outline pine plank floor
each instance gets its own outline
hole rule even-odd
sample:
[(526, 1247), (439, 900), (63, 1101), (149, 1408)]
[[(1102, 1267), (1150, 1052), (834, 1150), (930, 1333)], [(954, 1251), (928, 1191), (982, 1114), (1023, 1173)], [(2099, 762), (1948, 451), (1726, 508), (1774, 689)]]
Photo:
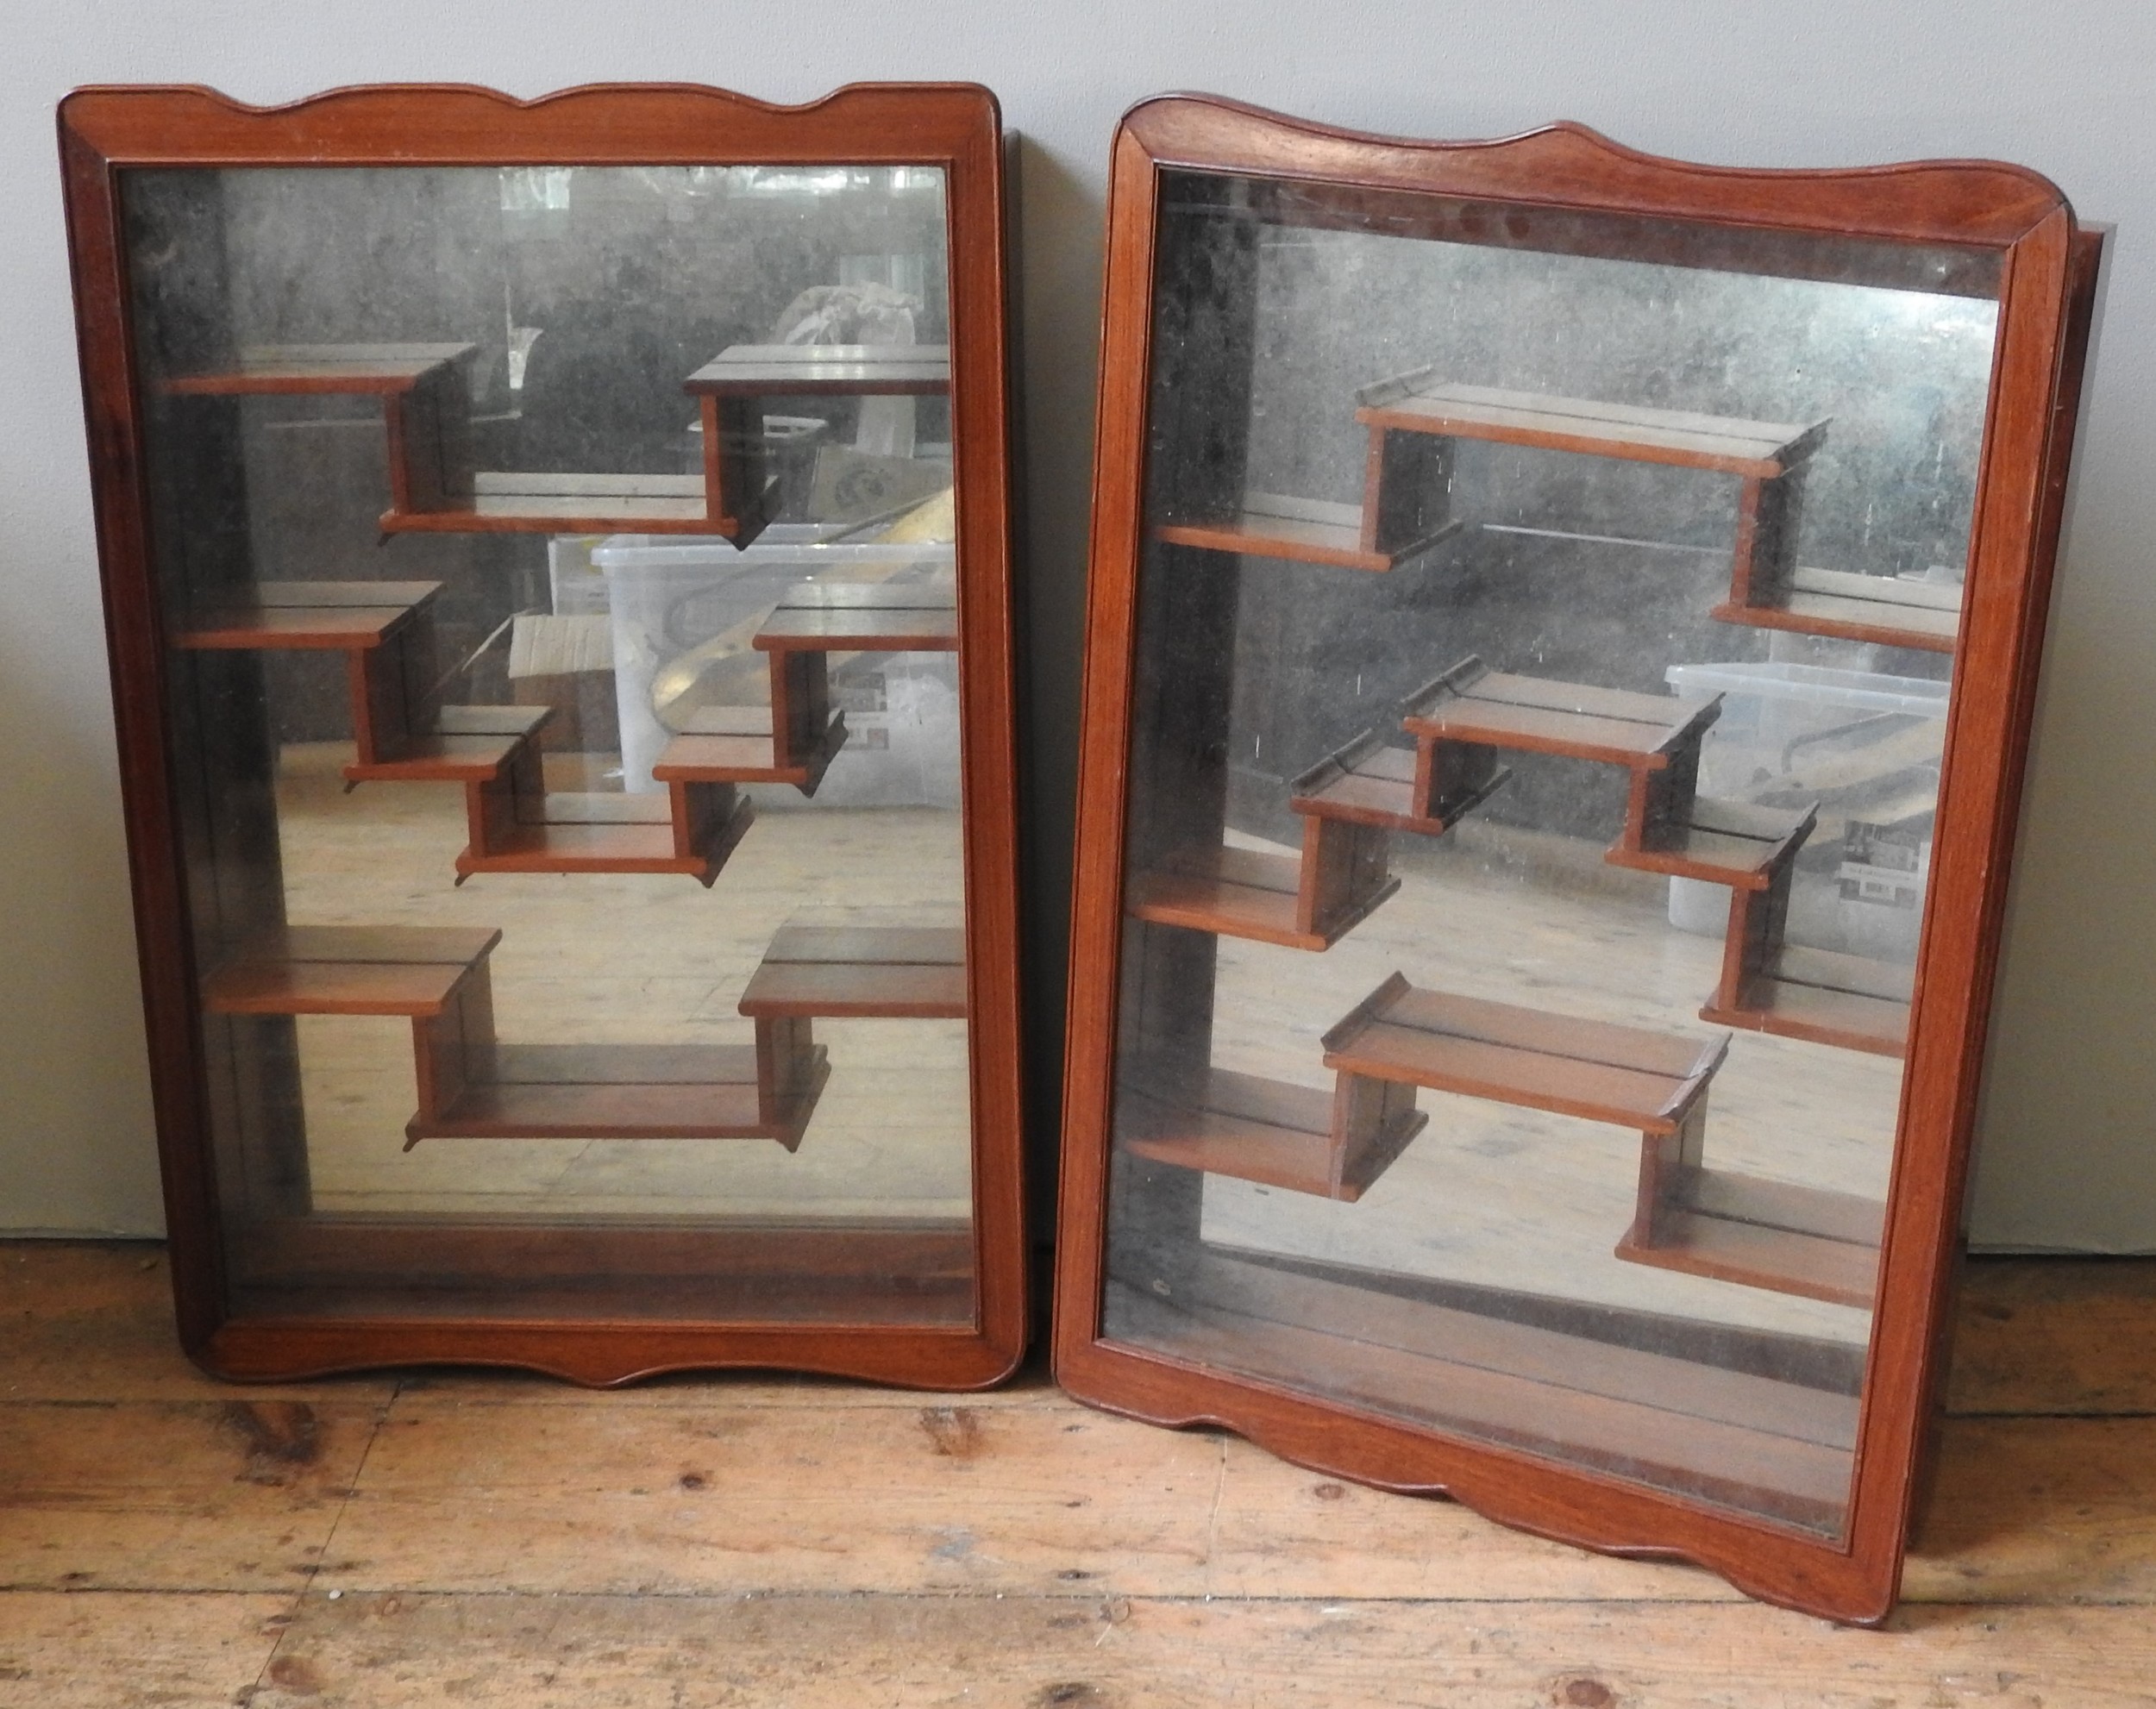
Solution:
[(1146, 1706), (1828, 1706), (2045, 1709), (2156, 1702), (2156, 1262), (1980, 1261), (1969, 1267), (1937, 1494), (1908, 1568), (1906, 1606), (1883, 1632), (1850, 1631), (1748, 1603), (1701, 1571), (1606, 1559), (1501, 1531), (1449, 1504), (1384, 1495), (1298, 1471), (1224, 1434), (1162, 1432), (1090, 1412), (1059, 1396), (1037, 1369), (998, 1393), (943, 1398), (798, 1379), (673, 1380), (606, 1395), (513, 1375), (420, 1373), (236, 1390), (195, 1373), (172, 1343), (162, 1250), (141, 1244), (0, 1243), (0, 1709), (241, 1705), (260, 1709), (458, 1705), (541, 1709), (954, 1705), (1128, 1709)]

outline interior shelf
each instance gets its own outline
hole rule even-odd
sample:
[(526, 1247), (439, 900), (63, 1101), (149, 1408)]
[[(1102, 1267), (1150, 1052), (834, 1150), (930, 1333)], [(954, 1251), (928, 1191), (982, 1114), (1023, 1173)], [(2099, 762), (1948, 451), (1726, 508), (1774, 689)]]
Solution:
[(948, 345), (881, 345), (743, 344), (729, 347), (687, 379), (684, 388), (695, 395), (763, 397), (905, 395), (943, 395), (950, 390), (950, 353)]
[[(1415, 470), (1402, 442), (1421, 435), (1449, 448), (1438, 459), (1448, 466), (1451, 441), (1466, 439), (1719, 473), (1738, 479), (1729, 598), (1711, 613), (1725, 622), (1951, 652), (1958, 629), (1960, 589), (1797, 566), (1794, 559), (1804, 477), (1827, 436), (1830, 422), (1771, 423), (1463, 385), (1426, 367), (1361, 390), (1357, 416), (1372, 433), (1366, 511), (1373, 511), (1403, 469)], [(1429, 478), (1418, 471), (1411, 479), (1426, 489)]]
[[(476, 873), (632, 873), (686, 874), (709, 886), (754, 820), (753, 807), (723, 770), (686, 768), (666, 781), (666, 795), (547, 792), (534, 738), (550, 709), (512, 706), (431, 706), (434, 653), (428, 615), (439, 583), (262, 583), (250, 603), (200, 615), (174, 639), (180, 648), (342, 650), (346, 654), (356, 756), (344, 773), (348, 782), (454, 782), (467, 790), (467, 845), (455, 862), (460, 880)], [(799, 768), (802, 779), (820, 775), (827, 754)], [(761, 756), (770, 758), (768, 711)]]
[(653, 767), (653, 777), (661, 782), (686, 781), (765, 782), (792, 785), (812, 798), (830, 762), (845, 742), (849, 734), (843, 712), (830, 710), (826, 702), (821, 737), (804, 743), (781, 745), (774, 737), (773, 709), (769, 706), (704, 707), (691, 714), (686, 730), (670, 742)]
[(1419, 537), (1379, 549), (1360, 506), (1253, 491), (1244, 495), (1242, 511), (1233, 516), (1214, 520), (1178, 519), (1158, 524), (1153, 534), (1163, 542), (1238, 554), (1382, 573), (1390, 571), (1459, 530), (1457, 523), (1445, 523)]
[[(436, 709), (433, 732), (410, 737), (392, 754), (371, 763), (356, 762), (343, 768), (347, 781), (455, 782), (467, 785), (492, 783), (526, 754), (536, 757), (529, 742), (554, 715), (552, 707), (508, 705), (444, 706)], [(538, 789), (536, 769), (531, 773), (534, 793)]]
[(292, 580), (258, 583), (252, 600), (194, 614), (174, 638), (174, 645), (187, 649), (369, 651), (382, 646), (440, 592), (440, 582), (334, 582)]
[(1193, 853), (1159, 870), (1134, 874), (1129, 883), (1128, 908), (1132, 916), (1150, 922), (1314, 951), (1326, 950), (1397, 891), (1399, 881), (1385, 873), (1381, 832), (1369, 832), (1379, 852), (1374, 873), (1368, 861), (1335, 860), (1338, 873), (1322, 872), (1313, 853), (1342, 848), (1342, 833), (1369, 830), (1345, 822), (1310, 817), (1306, 819), (1303, 858), (1230, 848)]
[(1951, 654), (1958, 642), (1963, 589), (1958, 585), (1939, 585), (1901, 579), (1798, 567), (1789, 573), (1777, 592), (1764, 592), (1749, 604), (1732, 600), (1714, 606), (1711, 615), (1720, 621)]
[(1291, 781), (1290, 809), (1298, 814), (1429, 836), (1440, 836), (1501, 786), (1512, 775), (1507, 768), (1492, 767), (1478, 785), (1432, 804), (1432, 773), (1424, 750), (1387, 747), (1380, 732), (1371, 731), (1355, 740)]
[(928, 345), (742, 345), (729, 347), (689, 377), (684, 389), (698, 399), (704, 480), (712, 529), (744, 545), (753, 541), (770, 520), (773, 475), (763, 427), (763, 400), (773, 397), (937, 395), (949, 392), (949, 347)]
[(1616, 765), (1632, 778), (1626, 823), (1618, 847), (1633, 853), (1651, 846), (1672, 826), (1689, 823), (1695, 793), (1700, 748), (1707, 731), (1720, 714), (1720, 696), (1699, 701), (1494, 672), (1472, 654), (1420, 688), (1402, 703), (1401, 727), (1418, 740), (1429, 811), (1450, 822), (1492, 788), (1500, 749), (1539, 752)]
[(214, 969), (203, 983), (203, 997), (210, 1012), (229, 1015), (345, 1014), (430, 1017), (439, 1015), (467, 979), (485, 969), (486, 959), (502, 937), (498, 930), (362, 926), (292, 926), (253, 941)]
[(1640, 1208), (1634, 1225), (1614, 1250), (1620, 1259), (1829, 1302), (1869, 1307), (1874, 1296), (1883, 1214), (1880, 1201), (1689, 1165), (1677, 1171), (1666, 1185), (1643, 1183)]
[(477, 873), (623, 873), (681, 874), (693, 877), (708, 888), (755, 820), (753, 804), (730, 784), (675, 781), (668, 783), (667, 794), (554, 792), (536, 798), (517, 797), (514, 818), (488, 820), (485, 844), (474, 842), (456, 860), (460, 880)]
[(1216, 1068), (1209, 1071), (1193, 1101), (1169, 1100), (1132, 1089), (1119, 1098), (1118, 1130), (1126, 1150), (1153, 1161), (1348, 1202), (1358, 1199), (1423, 1128), (1427, 1117), (1414, 1108), (1412, 1089), (1402, 1096), (1375, 1085), (1326, 1092)]
[(789, 589), (756, 630), (752, 644), (769, 660), (769, 708), (722, 708), (699, 712), (689, 732), (671, 743), (654, 773), (678, 787), (689, 779), (789, 782), (811, 795), (848, 735), (843, 717), (831, 706), (829, 677), (831, 653), (950, 651), (957, 648), (956, 590), (944, 584), (828, 580), (802, 583)]
[(1567, 451), (1602, 457), (1706, 469), (1753, 478), (1777, 478), (1802, 465), (1823, 443), (1828, 423), (1776, 423), (1466, 385), (1443, 379), (1432, 366), (1365, 387), (1357, 392), (1357, 420), (1377, 428)]
[(328, 582), (295, 580), (260, 582), (249, 601), (195, 613), (172, 640), (180, 650), (336, 651), (345, 654), (357, 768), (383, 764), (431, 730), (435, 653), (430, 610), (442, 585), (433, 581)]
[(1695, 743), (1719, 715), (1719, 698), (1695, 701), (1494, 672), (1472, 656), (1432, 680), (1403, 704), (1403, 726), (1417, 737), (1558, 754), (1644, 770), (1666, 766), (1672, 753)]
[(820, 1088), (787, 1099), (781, 1111), (768, 1111), (760, 1092), (756, 1053), (752, 1047), (674, 1046), (638, 1044), (505, 1045), (497, 1046), (492, 1075), (471, 1084), (440, 1112), (417, 1115), (407, 1127), (407, 1148), (429, 1138), (774, 1139), (789, 1151), (797, 1149)]
[[(1906, 966), (1770, 941), (1755, 961), (1742, 961), (1733, 974), (1726, 971), (1723, 990), (1700, 1014), (1709, 1021), (1881, 1055), (1901, 1056), (1906, 1054), (1914, 971)], [(1741, 934), (1733, 930), (1732, 942), (1741, 942)]]
[(938, 395), (949, 392), (949, 351), (945, 346), (735, 346), (724, 350), (684, 380), (684, 392), (698, 401), (705, 467), (695, 474), (480, 471), (473, 466), (469, 431), (471, 398), (464, 368), (478, 346), (442, 343), (279, 346), (244, 348), (228, 369), (174, 377), (162, 389), (176, 398), (334, 395), (378, 397), (383, 410), (391, 494), (379, 524), (385, 533), (642, 533), (718, 535), (746, 546), (768, 524), (772, 476), (765, 457), (759, 399), (768, 396)]
[(788, 590), (753, 638), (757, 649), (774, 654), (844, 651), (956, 651), (957, 631), (955, 592), (937, 585), (825, 581), (801, 583)]
[(425, 377), (468, 358), (478, 347), (464, 342), (263, 345), (242, 348), (229, 368), (173, 377), (162, 388), (173, 395), (385, 395), (409, 391)]
[(1790, 865), (1816, 825), (1816, 805), (1800, 811), (1770, 809), (1746, 803), (1695, 798), (1680, 816), (1649, 829), (1644, 846), (1634, 848), (1619, 845), (1606, 852), (1605, 859), (1613, 864), (1750, 890), (1764, 889)]
[(179, 398), (341, 395), (379, 398), (383, 416), (391, 503), (381, 523), (388, 530), (401, 518), (454, 504), (471, 490), (467, 364), (479, 347), (469, 343), (354, 344), (247, 347), (229, 368), (173, 378), (162, 389)]
[(755, 1017), (799, 1016), (964, 1019), (968, 1011), (962, 928), (788, 925), (775, 934), (739, 1003), (740, 1013)]
[(1672, 1134), (1700, 1106), (1727, 1050), (1727, 1036), (1702, 1040), (1415, 987), (1396, 973), (1324, 1036), (1326, 1066), (1363, 1076), (1408, 1083), (1636, 1129), (1646, 1135)]
[(794, 1149), (828, 1074), (819, 1049), (808, 1054), (799, 1077), (779, 1087), (762, 1074), (759, 1051), (750, 1047), (502, 1043), (495, 1039), (489, 959), (502, 934), (493, 930), (322, 926), (287, 928), (248, 945), (204, 980), (204, 1001), (211, 1012), (231, 1015), (367, 1015), (409, 1017), (412, 1024), (418, 1109), (406, 1127), (406, 1149), (423, 1139), (449, 1137), (631, 1139), (769, 1138)]
[(755, 1022), (756, 1074), (767, 1120), (780, 1120), (805, 1098), (812, 1103), (828, 1074), (824, 1048), (813, 1040), (814, 1018), (964, 1019), (968, 1011), (962, 929), (860, 925), (830, 927), (790, 924), (776, 933), (738, 1003), (738, 1010)]
[(599, 533), (625, 531), (706, 535), (716, 533), (704, 476), (638, 475), (478, 471), (471, 474), (468, 491), (447, 497), (439, 505), (425, 510), (394, 510), (381, 519), (386, 533), (470, 532)]

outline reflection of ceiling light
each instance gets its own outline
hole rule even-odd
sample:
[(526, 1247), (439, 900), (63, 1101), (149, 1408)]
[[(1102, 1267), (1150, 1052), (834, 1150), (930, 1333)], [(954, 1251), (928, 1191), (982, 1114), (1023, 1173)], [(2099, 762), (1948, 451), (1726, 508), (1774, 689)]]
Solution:
[(1996, 300), (1944, 296), (1927, 291), (1900, 290), (1880, 286), (1849, 286), (1860, 310), (1875, 327), (1898, 327), (1909, 333), (1940, 339), (1977, 339), (1989, 341), (1995, 335), (1998, 316)]
[(572, 169), (566, 167), (516, 167), (501, 169), (499, 175), (501, 211), (513, 215), (567, 210), (571, 204)]
[(845, 190), (855, 180), (853, 170), (843, 167), (749, 167), (736, 168), (736, 185), (744, 194), (780, 197), (790, 194), (826, 194)]
[[(827, 196), (853, 191), (911, 196), (940, 196), (944, 180), (942, 168), (927, 166), (904, 166), (884, 168), (841, 165), (640, 166), (627, 169), (629, 176), (665, 203), (673, 218), (690, 217), (693, 204), (714, 197), (740, 196), (769, 198)], [(505, 215), (530, 216), (566, 212), (571, 208), (573, 178), (577, 169), (563, 166), (504, 167), (498, 172), (500, 207)]]

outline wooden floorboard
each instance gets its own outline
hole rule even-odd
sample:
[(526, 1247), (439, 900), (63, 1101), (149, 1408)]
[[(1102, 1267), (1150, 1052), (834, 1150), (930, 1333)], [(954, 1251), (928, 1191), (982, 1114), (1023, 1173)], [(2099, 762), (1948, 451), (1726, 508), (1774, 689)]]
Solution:
[(241, 1393), (225, 1400), (26, 1403), (0, 1405), (0, 1586), (9, 1589), (254, 1592), (302, 1588), (317, 1573), (384, 1411), (383, 1406), (257, 1399)]
[[(1068, 1603), (977, 1597), (529, 1598), (401, 1594), (304, 1599), (247, 1702), (254, 1709), (396, 1709), (452, 1703), (490, 1709), (683, 1709), (684, 1706), (786, 1705), (787, 1709), (976, 1704), (1024, 1709), (1240, 1709), (1287, 1703), (1411, 1709), (1522, 1709), (1522, 1706), (1830, 1709), (1967, 1705), (2007, 1709), (2143, 1705), (2156, 1634), (2130, 1610), (2018, 1609), (1978, 1621), (1960, 1612), (1919, 1610), (1883, 1633), (1838, 1631), (1749, 1604), (1669, 1609), (1608, 1602), (1524, 1614), (1518, 1606), (1470, 1602), (1228, 1603), (1091, 1598)], [(112, 1704), (173, 1700), (116, 1696), (65, 1700)]]
[(293, 1594), (53, 1593), (16, 1592), (0, 1596), (0, 1709), (193, 1709), (199, 1705), (227, 1709), (265, 1681), (298, 1602)]
[(2015, 1260), (1989, 1258), (1972, 1260), (1965, 1266), (1948, 1398), (1949, 1411), (1969, 1415), (1992, 1413), (2080, 1415), (2156, 1412), (2156, 1259)]
[(1935, 1496), (1910, 1561), (1904, 1609), (1883, 1633), (1849, 1631), (1748, 1603), (1703, 1571), (1600, 1557), (1502, 1530), (1450, 1503), (1387, 1495), (1294, 1468), (1219, 1432), (1154, 1430), (1069, 1402), (1035, 1368), (1004, 1392), (947, 1399), (798, 1378), (680, 1378), (605, 1395), (518, 1375), (436, 1371), (240, 1391), (200, 1376), (173, 1346), (163, 1254), (150, 1245), (25, 1243), (0, 1246), (0, 1706), (382, 1706), (1012, 1705), (1015, 1706), (1482, 1705), (2098, 1706), (2149, 1702), (2156, 1638), (2156, 1264), (1978, 1261), (1970, 1265)]

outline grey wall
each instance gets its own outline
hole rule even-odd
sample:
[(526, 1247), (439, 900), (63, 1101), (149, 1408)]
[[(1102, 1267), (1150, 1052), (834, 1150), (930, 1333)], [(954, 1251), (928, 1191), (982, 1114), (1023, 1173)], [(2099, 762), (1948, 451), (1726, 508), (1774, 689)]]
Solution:
[(264, 103), (362, 80), (462, 80), (529, 95), (593, 79), (688, 79), (799, 102), (848, 79), (967, 78), (993, 86), (1025, 141), (1023, 247), (1032, 621), (1022, 661), (1036, 716), (1031, 757), (1037, 821), (1036, 1020), (1054, 1021), (1073, 766), (1103, 172), (1114, 118), (1131, 101), (1163, 89), (1206, 89), (1350, 127), (1430, 136), (1482, 138), (1572, 116), (1643, 150), (1733, 165), (1839, 165), (1937, 155), (2001, 156), (2050, 173), (2086, 216), (2120, 223), (2049, 650), (1983, 1120), (1975, 1234), (1996, 1245), (2156, 1250), (2156, 579), (2146, 568), (2156, 524), (2156, 311), (2155, 10), (2129, 1), (1816, 0), (1801, 9), (1670, 0), (1593, 3), (1251, 0), (1234, 7), (1127, 0), (1052, 8), (958, 0), (830, 3), (378, 0), (335, 8), (261, 0), (7, 0), (7, 91), (0, 105), (0, 1229), (151, 1231), (159, 1218), (51, 118), (58, 97), (79, 82), (191, 81)]

